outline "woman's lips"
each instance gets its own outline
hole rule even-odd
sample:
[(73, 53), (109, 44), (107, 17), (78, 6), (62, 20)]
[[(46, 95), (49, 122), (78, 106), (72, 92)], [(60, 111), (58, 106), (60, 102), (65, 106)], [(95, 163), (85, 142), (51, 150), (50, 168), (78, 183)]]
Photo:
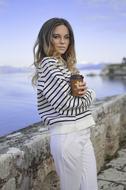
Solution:
[(64, 47), (57, 47), (62, 50), (67, 49)]

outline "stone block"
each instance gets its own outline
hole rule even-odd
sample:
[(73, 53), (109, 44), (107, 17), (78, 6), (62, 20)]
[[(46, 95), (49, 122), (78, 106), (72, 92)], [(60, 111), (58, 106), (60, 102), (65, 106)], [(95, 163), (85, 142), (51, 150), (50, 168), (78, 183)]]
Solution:
[(0, 178), (2, 179), (6, 178), (10, 175), (13, 165), (12, 156), (11, 155), (3, 154), (1, 155), (0, 156)]
[(16, 183), (15, 178), (10, 178), (4, 185), (1, 190), (16, 190)]
[(123, 185), (117, 184), (112, 182), (101, 180), (99, 180), (98, 189), (99, 190), (125, 190)]
[(99, 174), (98, 179), (101, 180), (107, 181), (118, 184), (119, 186), (119, 184), (124, 185), (126, 185), (126, 173), (125, 173), (121, 171), (119, 171), (113, 168), (109, 168), (109, 169), (104, 170), (106, 171), (101, 172), (101, 174)]

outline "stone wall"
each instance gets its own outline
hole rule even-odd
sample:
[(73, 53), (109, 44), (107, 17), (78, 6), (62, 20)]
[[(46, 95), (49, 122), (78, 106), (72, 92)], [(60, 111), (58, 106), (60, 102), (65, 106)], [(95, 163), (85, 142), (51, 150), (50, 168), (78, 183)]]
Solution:
[[(55, 171), (54, 163), (52, 158), (50, 154), (49, 143), (49, 135), (47, 130), (43, 127), (42, 123), (38, 123), (21, 130), (6, 136), (0, 138), (0, 190), (59, 190), (59, 181)], [(126, 135), (126, 119), (125, 115), (126, 111), (126, 95), (122, 95), (114, 97), (110, 97), (96, 102), (92, 108), (92, 112), (96, 122), (96, 127), (92, 131), (91, 138), (94, 145), (95, 152), (96, 156), (97, 164), (98, 171), (100, 171), (104, 165), (106, 160), (114, 156), (119, 148), (120, 143), (125, 139)]]

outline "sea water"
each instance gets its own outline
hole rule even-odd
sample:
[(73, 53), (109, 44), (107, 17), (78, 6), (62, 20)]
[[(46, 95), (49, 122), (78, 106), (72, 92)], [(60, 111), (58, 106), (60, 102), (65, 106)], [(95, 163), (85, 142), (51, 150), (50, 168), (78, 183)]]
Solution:
[[(9, 74), (0, 74), (0, 136), (7, 134), (11, 132), (25, 127), (36, 122), (38, 122), (41, 120), (38, 114), (37, 109), (36, 89), (33, 88), (31, 84), (31, 74), (29, 73), (13, 73)], [(104, 78), (98, 75), (90, 77), (91, 76), (86, 76), (86, 74), (92, 72), (98, 74), (99, 70), (93, 71), (82, 70), (81, 72), (84, 76), (84, 80), (86, 81), (88, 87), (94, 89), (96, 93), (98, 99), (101, 98), (108, 96), (118, 95), (119, 94), (126, 93), (126, 80), (109, 78), (108, 77), (104, 77)]]

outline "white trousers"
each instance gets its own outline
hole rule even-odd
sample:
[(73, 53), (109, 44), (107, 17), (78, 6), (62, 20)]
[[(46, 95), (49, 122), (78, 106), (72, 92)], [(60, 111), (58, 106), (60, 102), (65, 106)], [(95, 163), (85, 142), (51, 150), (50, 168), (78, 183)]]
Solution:
[(50, 143), (51, 153), (54, 159), (55, 164), (57, 173), (59, 175), (60, 179), (60, 184), (61, 190), (96, 190), (98, 189), (97, 184), (97, 179), (96, 162), (93, 147), (90, 138), (90, 128), (66, 134), (52, 135), (50, 141)]

